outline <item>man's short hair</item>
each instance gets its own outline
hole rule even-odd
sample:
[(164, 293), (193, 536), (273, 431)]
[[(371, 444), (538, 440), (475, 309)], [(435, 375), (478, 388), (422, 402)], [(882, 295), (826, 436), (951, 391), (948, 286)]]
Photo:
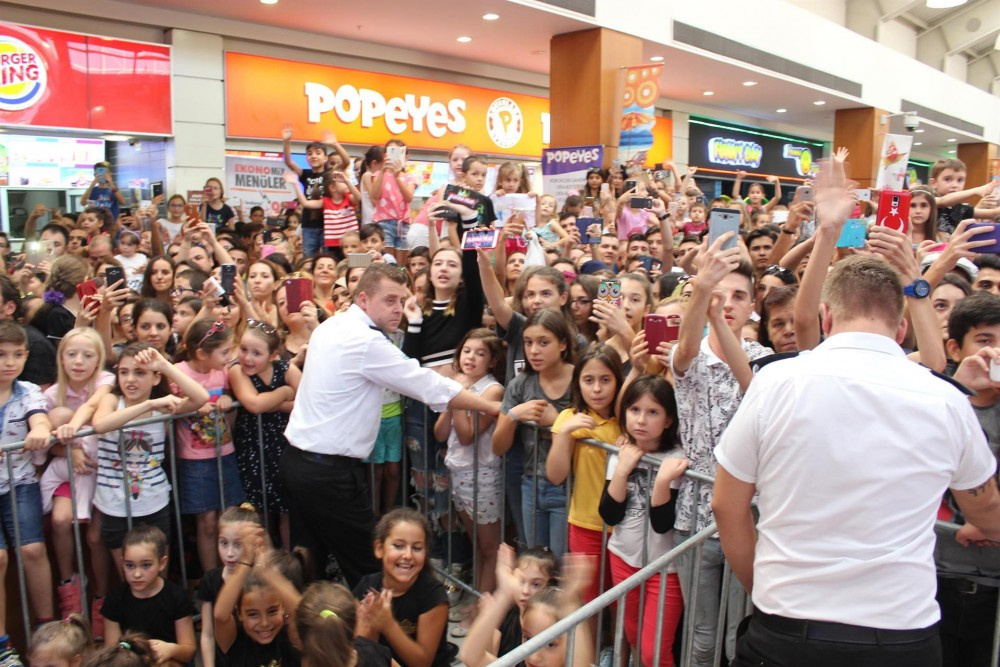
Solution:
[(376, 294), (380, 289), (383, 278), (389, 280), (405, 287), (408, 283), (405, 269), (389, 264), (373, 264), (367, 268), (360, 278), (356, 287), (356, 294), (365, 293), (370, 297)]
[(0, 344), (12, 344), (27, 347), (27, 335), (21, 325), (11, 320), (0, 321)]
[(20, 291), (13, 281), (11, 277), (4, 273), (0, 273), (0, 303), (5, 304), (12, 301), (15, 305), (12, 315), (12, 320), (19, 321), (23, 318), (23, 307), (21, 303)]
[(43, 227), (39, 232), (39, 237), (46, 232), (53, 232), (59, 234), (63, 237), (64, 243), (68, 245), (70, 239), (68, 230), (63, 226), (57, 223), (49, 223)]
[(964, 338), (973, 327), (1000, 325), (1000, 296), (984, 291), (978, 291), (957, 302), (949, 315), (948, 324), (948, 336), (960, 346), (964, 345)]
[(193, 268), (188, 268), (177, 273), (175, 278), (187, 279), (191, 289), (198, 291), (202, 291), (205, 283), (208, 279), (210, 275), (203, 271)]
[(747, 234), (745, 241), (748, 249), (752, 242), (762, 237), (766, 237), (775, 242), (777, 241), (777, 235), (772, 231), (763, 227), (752, 230)]
[(991, 269), (1000, 271), (1000, 255), (990, 254), (984, 254), (986, 253), (978, 255), (974, 262), (977, 269)]
[(363, 241), (373, 236), (378, 236), (384, 243), (385, 239), (385, 234), (381, 227), (378, 223), (367, 223), (361, 227), (359, 234), (360, 240)]
[(898, 326), (903, 314), (903, 287), (898, 273), (885, 261), (874, 257), (854, 256), (837, 263), (830, 272), (822, 288), (822, 300), (830, 309), (836, 320), (850, 320), (858, 318), (877, 318), (894, 327)]

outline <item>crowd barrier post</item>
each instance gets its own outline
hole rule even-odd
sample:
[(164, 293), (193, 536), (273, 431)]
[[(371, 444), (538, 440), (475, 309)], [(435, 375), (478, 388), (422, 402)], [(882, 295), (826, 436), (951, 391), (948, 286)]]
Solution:
[(8, 553), (16, 552), (17, 571), (19, 587), (21, 598), (21, 607), (24, 626), (29, 648), (31, 643), (31, 627), (26, 581), (26, 576), (24, 568), (24, 559), (21, 534), (19, 522), (19, 515), (17, 497), (17, 488), (11, 457), (12, 450), (8, 450), (5, 460), (9, 487), (10, 501), (14, 531), (14, 549), (8, 549)]
[(263, 506), (261, 510), (265, 531), (270, 535), (270, 517), (266, 479), (266, 470), (267, 466), (265, 456), (265, 449), (263, 435), (263, 417), (262, 413), (257, 413), (257, 427), (260, 473), (260, 480)]
[(220, 503), (219, 508), (220, 513), (226, 509), (227, 505), (225, 494), (225, 484), (222, 459), (222, 451), (223, 447), (222, 438), (223, 431), (221, 426), (222, 414), (213, 404), (212, 410), (213, 424), (215, 439), (216, 463)]
[(181, 572), (182, 584), (186, 590), (188, 583), (184, 545), (184, 539), (181, 528), (182, 523), (178, 478), (176, 449), (175, 418), (164, 424), (164, 428), (170, 463), (171, 493), (173, 505), (178, 547), (178, 559)]
[(479, 434), (480, 412), (473, 412), (473, 419), (473, 487), (472, 534), (471, 538), (472, 544), (472, 586), (479, 590), (479, 577), (477, 552), (478, 548), (478, 519), (479, 497)]
[[(70, 445), (66, 448), (66, 462), (72, 514), (72, 520), (74, 544), (77, 566), (77, 570), (82, 581), (85, 569), (77, 505), (75, 474), (72, 457), (72, 449), (74, 445)], [(90, 610), (87, 601), (87, 590), (82, 586), (81, 604), (83, 617), (89, 622), (90, 618)], [(92, 474), (97, 475), (96, 469)]]
[(130, 478), (124, 442), (124, 427), (118, 430), (118, 450), (122, 476), (122, 486), (125, 502), (126, 522), (128, 530), (132, 529), (133, 522), (130, 492)]

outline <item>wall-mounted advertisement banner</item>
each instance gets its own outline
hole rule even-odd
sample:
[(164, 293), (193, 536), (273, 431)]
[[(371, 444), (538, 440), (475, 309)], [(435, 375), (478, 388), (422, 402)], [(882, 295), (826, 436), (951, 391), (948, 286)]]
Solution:
[(912, 135), (885, 134), (876, 179), (876, 189), (902, 190), (907, 173), (908, 160), (913, 140)]
[(105, 159), (105, 142), (101, 139), (82, 139), (66, 137), (44, 137), (9, 134), (0, 134), (0, 186), (39, 188), (76, 189), (88, 187), (94, 178), (94, 164)]
[(556, 197), (560, 209), (568, 195), (572, 193), (581, 191), (585, 183), (587, 171), (592, 168), (601, 168), (603, 161), (603, 146), (596, 145), (545, 149), (542, 154), (542, 169), (543, 193)]
[(31, 27), (0, 21), (0, 125), (27, 126), (168, 135), (172, 133), (170, 64), (170, 48), (166, 46), (120, 40)]
[(463, 85), (229, 52), (226, 56), (226, 96), (227, 136), (236, 137), (278, 139), (286, 123), (291, 125), (295, 139), (319, 139), (326, 128), (334, 130), (340, 142), (365, 145), (381, 145), (395, 137), (413, 148), (449, 150), (461, 142), (477, 153), (538, 157), (548, 140), (549, 103), (547, 98)]
[(761, 129), (736, 127), (708, 119), (692, 117), (689, 123), (689, 163), (699, 167), (699, 173), (735, 174), (742, 170), (757, 176), (775, 175), (787, 180), (802, 181), (815, 172), (818, 160), (823, 157), (825, 144), (819, 141), (798, 137), (787, 136)]
[(226, 155), (225, 164), (226, 196), (232, 199), (238, 198), (244, 220), (249, 218), (250, 209), (255, 206), (262, 206), (267, 217), (277, 217), (281, 213), (284, 203), (296, 199), (296, 195), (284, 181), (283, 177), (286, 167), (283, 160), (256, 158), (237, 155)]
[(623, 163), (642, 166), (646, 161), (647, 153), (653, 148), (654, 142), (653, 130), (657, 122), (655, 111), (655, 103), (659, 95), (659, 76), (663, 69), (662, 65), (643, 65), (624, 68), (622, 72), (621, 115), (618, 160)]

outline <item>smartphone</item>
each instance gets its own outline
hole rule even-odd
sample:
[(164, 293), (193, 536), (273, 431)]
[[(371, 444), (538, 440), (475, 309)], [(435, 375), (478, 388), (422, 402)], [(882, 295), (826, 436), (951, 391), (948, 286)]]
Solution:
[(588, 217), (580, 217), (576, 219), (576, 225), (580, 234), (580, 244), (600, 244), (600, 234), (592, 236), (587, 233), (589, 227), (596, 225), (601, 228), (604, 222), (602, 218)]
[(600, 281), (597, 298), (617, 308), (621, 308), (622, 304), (621, 284), (619, 279), (604, 278)]
[(637, 188), (637, 179), (629, 179), (625, 181), (624, 190), (627, 191)]
[(462, 250), (492, 249), (496, 247), (499, 233), (497, 230), (469, 230), (463, 235), (462, 246)]
[(98, 179), (102, 181), (107, 177), (107, 167), (99, 167), (95, 170), (95, 174)]
[(220, 267), (220, 281), (224, 291), (228, 295), (232, 295), (235, 286), (236, 270), (237, 268), (235, 264), (222, 264)]
[[(116, 282), (125, 280), (125, 275), (124, 271), (121, 267), (113, 266), (108, 266), (105, 275), (105, 285), (110, 287), (110, 286), (115, 285)], [(128, 287), (124, 282), (120, 287)]]
[(646, 340), (648, 344), (648, 350), (650, 354), (656, 354), (660, 343), (667, 342), (672, 342), (677, 340), (676, 335), (671, 339), (666, 315), (652, 314), (644, 315), (644, 328)]
[(186, 203), (184, 206), (186, 218), (190, 218), (199, 219), (199, 210), (200, 206), (198, 204), (190, 203)]
[(347, 257), (349, 268), (359, 268), (357, 267), (365, 268), (369, 267), (373, 263), (373, 259), (371, 255), (367, 253), (350, 253)]
[(809, 202), (814, 201), (814, 191), (812, 186), (803, 185), (796, 188), (796, 193), (795, 198), (801, 202)]
[(631, 197), (630, 204), (631, 208), (636, 209), (648, 209), (652, 208), (652, 198), (648, 197)]
[(404, 164), (406, 160), (406, 147), (393, 144), (386, 147), (386, 158), (400, 164)]
[(606, 196), (610, 194), (610, 185), (605, 182), (600, 185), (600, 192), (601, 196)]
[(871, 189), (864, 188), (862, 189), (855, 189), (854, 192), (859, 202), (862, 201), (871, 201)]
[(846, 221), (836, 245), (839, 248), (864, 248), (867, 229), (867, 221), (863, 219), (850, 219)]
[(990, 245), (975, 248), (973, 252), (988, 254), (1000, 254), (1000, 224), (988, 223), (973, 223), (969, 225), (969, 229), (980, 228), (988, 229), (988, 231), (978, 233), (971, 237), (969, 241), (982, 241), (991, 240), (994, 242)]
[(123, 216), (132, 216), (132, 207), (123, 206), (121, 207), (120, 208), (120, 215)]
[(909, 234), (909, 215), (911, 192), (884, 190), (880, 193), (876, 218), (876, 225), (889, 227), (905, 234)]
[(295, 313), (300, 312), (303, 303), (313, 298), (313, 282), (306, 278), (289, 278), (284, 281), (286, 293), (286, 308), (289, 313)]
[(98, 292), (98, 288), (96, 280), (92, 279), (76, 285), (76, 290), (81, 302), (81, 306), (86, 310), (89, 306), (90, 302), (94, 300)]
[(648, 256), (639, 256), (638, 259), (640, 260), (642, 268), (646, 271), (647, 275), (650, 275), (657, 263), (656, 257)]
[(163, 182), (154, 182), (150, 184), (151, 194), (151, 199), (164, 194), (163, 186)]
[(720, 237), (727, 232), (734, 232), (733, 236), (722, 245), (721, 249), (726, 250), (732, 248), (737, 247), (739, 238), (740, 212), (724, 209), (712, 208), (710, 212), (709, 219), (709, 245), (711, 245)]
[(262, 239), (264, 244), (268, 244), (272, 241), (274, 234), (273, 230), (268, 229), (264, 229), (262, 233), (263, 235)]
[(46, 249), (42, 242), (36, 241), (25, 244), (25, 262), (33, 265), (37, 267), (39, 263), (46, 260)]
[(1000, 364), (995, 360), (991, 360), (990, 364), (989, 377), (991, 381), (995, 383), (1000, 382)]

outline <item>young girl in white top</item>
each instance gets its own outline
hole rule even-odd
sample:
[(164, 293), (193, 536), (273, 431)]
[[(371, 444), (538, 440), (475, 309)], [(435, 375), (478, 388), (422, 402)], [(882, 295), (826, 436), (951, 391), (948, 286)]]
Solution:
[[(492, 437), (495, 426), (495, 417), (484, 414), (478, 415), (478, 422), (471, 411), (448, 409), (440, 415), (435, 425), (434, 436), (440, 441), (448, 440), (445, 464), (451, 474), (452, 497), (470, 539), (475, 539), (479, 591), (493, 591), (495, 584), (496, 553), (500, 542), (501, 494), (500, 457), (492, 453)], [(497, 364), (503, 361), (502, 343), (490, 329), (480, 328), (467, 333), (455, 353), (453, 364), (456, 380), (474, 393), (492, 401), (501, 401), (504, 389), (495, 378)], [(473, 515), (479, 527), (473, 531)]]
[[(171, 525), (169, 509), (171, 487), (164, 469), (166, 454), (165, 424), (161, 422), (128, 428), (128, 422), (163, 414), (187, 413), (196, 410), (208, 401), (209, 395), (206, 389), (166, 360), (155, 348), (143, 343), (131, 343), (122, 350), (117, 367), (117, 393), (101, 397), (93, 421), (94, 430), (99, 434), (97, 484), (94, 505), (102, 514), (102, 532), (106, 546), (111, 550), (117, 567), (122, 571), (122, 542), (128, 529), (127, 517), (130, 511), (133, 522), (143, 521), (161, 528), (169, 538)], [(187, 397), (171, 395), (166, 386), (165, 379), (177, 385)]]
[[(40, 478), (40, 489), (44, 512), (52, 512), (52, 539), (60, 581), (58, 588), (61, 618), (67, 618), (71, 613), (82, 613), (82, 581), (74, 566), (73, 518), (74, 514), (80, 522), (89, 522), (96, 483), (97, 437), (93, 436), (75, 439), (76, 432), (90, 422), (99, 399), (111, 393), (115, 377), (104, 370), (105, 351), (101, 336), (94, 328), (73, 328), (61, 340), (57, 355), (58, 372), (57, 382), (44, 392), (53, 426), (60, 443), (51, 449), (55, 457)], [(96, 593), (101, 597), (107, 589), (106, 563), (107, 552), (99, 548), (91, 554), (101, 562), (95, 562)], [(76, 506), (70, 496), (69, 472), (70, 458), (73, 466), (73, 488)]]
[[(679, 448), (677, 411), (673, 388), (662, 376), (645, 375), (630, 383), (624, 390), (619, 410), (625, 433), (619, 440), (619, 452), (608, 456), (607, 478), (599, 506), (601, 517), (614, 528), (607, 545), (612, 579), (616, 585), (673, 547), (672, 531), (679, 478), (688, 466)], [(662, 606), (664, 611), (658, 665), (673, 667), (673, 641), (683, 607), (680, 585), (676, 572), (668, 571), (665, 600), (659, 600), (660, 575), (653, 576), (640, 588), (633, 589), (626, 597), (624, 616), (625, 635), (633, 648), (638, 650), (643, 667), (654, 665), (657, 617)], [(659, 468), (641, 459), (647, 455), (659, 461)], [(643, 609), (640, 639), (640, 605)]]

